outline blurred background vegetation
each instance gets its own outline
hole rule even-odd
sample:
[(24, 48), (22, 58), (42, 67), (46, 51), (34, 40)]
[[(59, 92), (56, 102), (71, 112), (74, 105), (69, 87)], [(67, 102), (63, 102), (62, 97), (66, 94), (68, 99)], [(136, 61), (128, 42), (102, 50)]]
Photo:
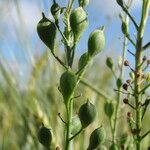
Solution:
[[(48, 127), (52, 129), (53, 135), (53, 142), (54, 146), (60, 145), (60, 147), (63, 147), (63, 134), (64, 125), (57, 114), (60, 113), (65, 118), (64, 106), (62, 97), (58, 90), (59, 78), (63, 71), (63, 70), (53, 58), (48, 50), (37, 36), (36, 30), (36, 26), (41, 16), (41, 12), (43, 11), (51, 18), (49, 11), (49, 8), (52, 2), (48, 0), (0, 0), (0, 79), (0, 150), (39, 150), (43, 148), (38, 142), (37, 137), (37, 131), (42, 122)], [(105, 6), (107, 10), (101, 7), (103, 4), (102, 0), (98, 2), (93, 0), (87, 10), (89, 15), (89, 19), (91, 22), (88, 29), (81, 40), (77, 49), (76, 59), (75, 61), (74, 68), (76, 68), (79, 56), (87, 49), (87, 38), (90, 32), (95, 28), (103, 24), (106, 24), (106, 31), (107, 41), (106, 50), (96, 57), (96, 59), (89, 68), (85, 76), (86, 79), (101, 91), (101, 88), (110, 97), (114, 97), (114, 102), (116, 93), (112, 90), (115, 88), (114, 79), (110, 71), (105, 64), (105, 60), (107, 56), (113, 56), (117, 66), (118, 61), (118, 56), (121, 55), (122, 43), (123, 39), (120, 31), (119, 19), (117, 18), (119, 10), (114, 3), (107, 1), (106, 2), (109, 6)], [(105, 145), (111, 145), (111, 133), (108, 119), (104, 113), (103, 105), (106, 100), (103, 96), (99, 95), (87, 86), (80, 84), (76, 92), (76, 96), (82, 94), (80, 98), (76, 99), (74, 104), (75, 106), (74, 114), (77, 114), (79, 108), (86, 100), (88, 98), (96, 105), (98, 112), (98, 116), (96, 122), (91, 125), (88, 129), (75, 139), (74, 145), (76, 150), (81, 150), (86, 149), (90, 134), (92, 130), (101, 125), (105, 125), (107, 132), (107, 140)], [(121, 106), (119, 119), (118, 140), (120, 140), (123, 133), (130, 135), (126, 121), (126, 113), (129, 111), (121, 101)], [(147, 131), (150, 123), (149, 110), (144, 119), (144, 125), (143, 132)], [(63, 48), (58, 40), (58, 46), (57, 53), (63, 60)], [(150, 146), (150, 136), (143, 141), (143, 150)], [(57, 1), (63, 6), (68, 2), (65, 0)], [(129, 57), (129, 61), (133, 62), (132, 58)], [(150, 29), (148, 25), (146, 29)], [(147, 35), (150, 31), (146, 35), (146, 39), (148, 39)], [(129, 76), (126, 73), (126, 78)], [(136, 14), (135, 9), (134, 12)]]

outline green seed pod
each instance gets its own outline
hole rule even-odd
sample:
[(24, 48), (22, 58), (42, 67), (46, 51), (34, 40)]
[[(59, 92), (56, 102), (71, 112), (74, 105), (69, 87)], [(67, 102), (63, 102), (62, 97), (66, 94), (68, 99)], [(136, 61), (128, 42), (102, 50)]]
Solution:
[(102, 29), (97, 29), (92, 32), (89, 37), (88, 42), (88, 52), (90, 56), (94, 56), (103, 50), (105, 45), (105, 38), (104, 31), (104, 27), (100, 28)]
[(85, 53), (80, 57), (78, 66), (79, 70), (83, 69), (87, 63), (89, 58), (88, 55), (87, 51), (86, 53)]
[(84, 11), (82, 7), (77, 7), (79, 8), (75, 8), (72, 12), (70, 16), (70, 25), (72, 29), (74, 36), (74, 41), (77, 42), (78, 42), (81, 36), (87, 27), (88, 26), (87, 15), (85, 11)]
[(68, 101), (70, 98), (75, 87), (77, 82), (77, 78), (75, 74), (69, 71), (64, 72), (61, 76), (60, 81), (60, 89), (64, 99), (66, 105), (68, 102)]
[(53, 16), (55, 20), (58, 20), (60, 16), (61, 9), (59, 5), (56, 3), (54, 3), (51, 7), (50, 12), (51, 10), (51, 13)]
[(122, 27), (122, 33), (127, 36), (128, 34), (128, 27), (126, 23), (126, 22), (123, 21), (122, 24), (121, 29)]
[(77, 115), (72, 118), (71, 127), (71, 134), (74, 135), (82, 128), (81, 122), (78, 115)]
[(104, 145), (100, 145), (97, 150), (107, 150), (107, 149)]
[(96, 116), (97, 112), (96, 114), (96, 109), (94, 105), (93, 104), (89, 102), (89, 100), (86, 101), (88, 102), (84, 104), (80, 107), (79, 112), (79, 117), (83, 128), (85, 128), (95, 120)]
[(135, 79), (135, 76), (134, 72), (130, 72), (129, 74), (131, 78), (131, 79)]
[(112, 144), (109, 148), (109, 150), (119, 150), (118, 145), (116, 144)]
[(100, 127), (96, 129), (91, 133), (90, 138), (88, 150), (92, 150), (97, 148), (100, 144), (104, 143), (106, 137), (106, 133), (104, 127)]
[(51, 145), (52, 138), (52, 134), (49, 128), (44, 127), (43, 125), (39, 130), (38, 133), (38, 139), (41, 144), (46, 148), (49, 150)]
[(89, 0), (78, 0), (79, 6), (84, 7), (85, 7), (89, 4)]
[(107, 57), (106, 62), (107, 67), (111, 69), (112, 71), (114, 67), (114, 63), (112, 58), (111, 57)]
[(39, 22), (37, 26), (37, 32), (40, 38), (45, 44), (48, 48), (50, 48), (51, 51), (54, 52), (55, 44), (56, 36), (56, 32), (57, 32), (55, 24), (45, 17), (44, 13), (42, 13), (43, 17)]
[(119, 89), (122, 85), (122, 79), (120, 78), (118, 78), (116, 82), (117, 88)]
[(113, 116), (114, 110), (114, 105), (111, 101), (107, 101), (104, 105), (104, 110), (106, 115), (110, 118)]

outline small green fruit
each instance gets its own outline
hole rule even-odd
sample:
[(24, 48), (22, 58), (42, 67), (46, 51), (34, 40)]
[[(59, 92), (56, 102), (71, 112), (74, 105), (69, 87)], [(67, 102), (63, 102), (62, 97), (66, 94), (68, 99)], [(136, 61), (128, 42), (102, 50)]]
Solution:
[(122, 27), (122, 33), (127, 36), (128, 34), (128, 27), (126, 23), (126, 22), (123, 21), (122, 24), (121, 29)]
[(49, 150), (50, 148), (51, 143), (52, 139), (52, 134), (49, 128), (47, 128), (43, 126), (39, 129), (38, 134), (38, 139), (41, 144), (46, 148)]
[(128, 134), (127, 133), (123, 133), (120, 138), (120, 145), (124, 145), (128, 143), (130, 139), (129, 138)]
[(82, 128), (81, 122), (78, 115), (77, 115), (72, 118), (71, 127), (71, 134), (74, 135)]
[(85, 53), (80, 57), (78, 66), (79, 70), (83, 69), (86, 65), (88, 61), (89, 57), (88, 58), (88, 53), (87, 52)]
[(118, 78), (116, 82), (117, 88), (119, 89), (122, 85), (122, 79), (120, 78)]
[(149, 71), (146, 75), (146, 80), (149, 84), (150, 82), (150, 73)]
[(53, 16), (55, 20), (58, 20), (60, 16), (61, 9), (59, 5), (56, 3), (54, 3), (51, 7), (50, 12), (51, 10), (51, 13)]
[(135, 79), (135, 75), (133, 71), (129, 73), (129, 74), (131, 78), (131, 79)]
[(104, 105), (104, 110), (106, 115), (110, 118), (113, 116), (114, 110), (114, 104), (111, 102), (107, 101)]
[(112, 58), (111, 57), (107, 57), (106, 62), (107, 67), (111, 69), (112, 71), (114, 67), (114, 63)]
[(94, 105), (93, 104), (89, 102), (89, 101), (88, 99), (87, 103), (84, 104), (80, 107), (79, 112), (79, 117), (83, 128), (85, 128), (95, 120), (96, 116), (97, 112), (96, 114), (96, 109)]
[(75, 8), (72, 12), (70, 16), (70, 25), (72, 29), (74, 36), (74, 41), (77, 42), (78, 42), (81, 36), (87, 27), (88, 26), (87, 15), (83, 8), (81, 7), (77, 7), (79, 8)]
[(97, 29), (92, 32), (89, 37), (88, 42), (88, 52), (90, 56), (94, 56), (103, 50), (105, 45), (105, 38), (104, 31), (104, 27), (100, 28), (102, 29)]
[(112, 144), (109, 149), (110, 150), (119, 150), (118, 145), (116, 144)]
[(70, 99), (70, 98), (72, 94), (72, 92), (73, 92), (77, 82), (77, 78), (75, 74), (69, 71), (64, 72), (61, 76), (60, 81), (60, 89), (62, 94), (64, 98), (65, 104), (67, 104), (69, 99)]
[(55, 44), (56, 36), (56, 32), (57, 32), (55, 24), (45, 17), (44, 13), (42, 13), (43, 17), (39, 22), (37, 26), (37, 32), (40, 38), (45, 44), (48, 48), (50, 48), (51, 51), (54, 52)]
[(89, 0), (78, 0), (79, 6), (84, 7), (85, 7), (89, 4)]
[(96, 129), (91, 133), (90, 138), (90, 140), (88, 150), (92, 150), (97, 148), (100, 144), (104, 143), (106, 137), (106, 133), (104, 127), (100, 127)]

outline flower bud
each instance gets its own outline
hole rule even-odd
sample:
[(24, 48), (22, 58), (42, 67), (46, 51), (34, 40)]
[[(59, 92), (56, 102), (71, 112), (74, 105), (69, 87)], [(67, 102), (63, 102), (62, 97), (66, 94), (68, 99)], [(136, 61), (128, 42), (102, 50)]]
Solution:
[(74, 135), (82, 128), (81, 122), (77, 114), (76, 117), (75, 115), (72, 119), (71, 126), (71, 134)]
[(69, 99), (71, 98), (72, 94), (77, 82), (77, 78), (75, 74), (69, 71), (64, 72), (61, 76), (60, 81), (60, 89), (64, 99), (65, 104), (67, 104)]
[(110, 150), (119, 150), (119, 148), (117, 144), (112, 144), (109, 149)]
[(95, 120), (96, 116), (97, 112), (96, 114), (96, 109), (94, 105), (93, 104), (89, 102), (89, 100), (87, 100), (87, 102), (80, 107), (79, 112), (79, 117), (83, 128), (85, 128), (89, 125)]
[(84, 7), (85, 7), (89, 4), (89, 0), (78, 0), (79, 6)]
[(106, 62), (107, 67), (111, 69), (112, 71), (114, 67), (114, 63), (112, 58), (111, 57), (107, 57)]
[(45, 17), (44, 13), (42, 13), (43, 17), (39, 22), (37, 26), (37, 32), (40, 38), (48, 48), (50, 48), (51, 51), (54, 52), (55, 45), (56, 35), (57, 30), (55, 24)]
[(96, 129), (91, 133), (90, 138), (88, 149), (88, 150), (92, 150), (97, 148), (100, 144), (104, 143), (106, 136), (106, 132), (104, 128), (105, 127), (100, 127)]
[(72, 29), (74, 36), (74, 41), (77, 42), (78, 42), (81, 36), (87, 27), (88, 26), (87, 15), (85, 11), (84, 11), (82, 7), (77, 7), (79, 8), (75, 8), (72, 12), (70, 16), (70, 25)]
[(85, 53), (80, 57), (78, 66), (79, 70), (83, 69), (86, 65), (88, 61), (88, 57), (89, 59), (88, 54), (87, 52)]
[(92, 32), (89, 37), (88, 42), (88, 52), (90, 56), (94, 56), (103, 50), (105, 45), (105, 40), (104, 29), (104, 25), (101, 29), (97, 29)]
[(50, 148), (51, 143), (52, 139), (52, 134), (49, 128), (47, 128), (43, 126), (39, 129), (38, 134), (38, 139), (41, 144), (46, 148), (49, 150)]
[(110, 118), (113, 116), (114, 110), (114, 105), (111, 101), (107, 101), (104, 105), (104, 110), (106, 115)]

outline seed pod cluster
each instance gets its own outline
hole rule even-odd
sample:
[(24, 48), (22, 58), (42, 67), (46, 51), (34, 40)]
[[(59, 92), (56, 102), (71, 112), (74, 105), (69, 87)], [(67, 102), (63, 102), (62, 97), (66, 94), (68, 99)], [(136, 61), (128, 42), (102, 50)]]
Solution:
[(94, 105), (91, 103), (90, 102), (88, 99), (87, 102), (80, 107), (79, 112), (79, 117), (83, 128), (85, 128), (89, 125), (95, 120), (96, 116), (97, 112), (96, 114), (96, 109)]
[(54, 52), (56, 36), (57, 30), (55, 24), (45, 17), (44, 13), (42, 13), (43, 17), (39, 22), (37, 25), (37, 32), (40, 38), (49, 49), (53, 52)]
[(49, 128), (47, 128), (43, 126), (39, 129), (38, 134), (38, 139), (41, 144), (46, 148), (49, 150), (50, 148), (51, 143), (52, 139), (52, 134)]
[(96, 55), (104, 49), (105, 43), (104, 26), (103, 28), (102, 26), (102, 28), (94, 30), (90, 35), (88, 41), (88, 52), (91, 57), (95, 56)]
[(66, 105), (68, 102), (69, 98), (70, 98), (75, 87), (77, 82), (77, 78), (75, 74), (74, 73), (70, 71), (68, 71), (64, 72), (61, 76), (60, 81), (60, 89), (64, 99)]
[(107, 101), (104, 105), (104, 110), (106, 115), (110, 118), (113, 116), (114, 110), (114, 105), (111, 101)]
[(87, 15), (83, 8), (81, 7), (77, 7), (79, 8), (75, 8), (72, 12), (70, 16), (70, 25), (74, 35), (74, 41), (77, 42), (78, 42), (81, 36), (87, 27), (88, 25)]
[(90, 138), (88, 149), (88, 150), (92, 150), (96, 149), (99, 145), (104, 143), (106, 136), (106, 132), (104, 128), (105, 127), (100, 127), (96, 129), (91, 133)]

